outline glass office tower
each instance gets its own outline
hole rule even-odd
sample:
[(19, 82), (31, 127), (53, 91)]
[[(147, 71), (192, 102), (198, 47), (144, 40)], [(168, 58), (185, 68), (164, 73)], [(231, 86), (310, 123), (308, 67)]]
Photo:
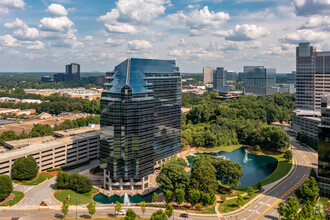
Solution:
[(113, 72), (107, 73), (101, 100), (101, 127), (100, 150), (100, 162), (101, 166), (104, 170), (104, 187), (109, 190), (143, 190), (149, 187), (149, 175), (154, 173), (154, 164), (180, 152), (181, 146), (181, 76), (174, 60), (166, 60), (136, 59), (127, 59), (127, 60), (116, 66)]
[(321, 98), (321, 124), (319, 125), (318, 142), (318, 171), (319, 183), (321, 194), (327, 197), (330, 197), (330, 95), (326, 95), (322, 97)]

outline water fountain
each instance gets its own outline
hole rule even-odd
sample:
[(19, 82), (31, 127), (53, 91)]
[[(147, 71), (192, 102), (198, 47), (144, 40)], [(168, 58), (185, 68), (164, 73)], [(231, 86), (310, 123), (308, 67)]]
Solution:
[(248, 153), (246, 149), (245, 151), (245, 155), (243, 161), (245, 163), (249, 163), (247, 162), (251, 159), (248, 159)]
[(124, 198), (124, 205), (130, 205), (130, 201), (127, 193), (125, 193)]

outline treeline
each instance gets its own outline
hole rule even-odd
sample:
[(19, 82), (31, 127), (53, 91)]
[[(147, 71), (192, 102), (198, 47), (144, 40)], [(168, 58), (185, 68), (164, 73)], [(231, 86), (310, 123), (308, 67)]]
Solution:
[(19, 103), (15, 104), (11, 103), (0, 103), (0, 108), (8, 108), (31, 109), (36, 109), (37, 113), (47, 112), (51, 114), (59, 114), (63, 112), (83, 112), (93, 114), (99, 114), (100, 110), (100, 103), (98, 100), (94, 100), (90, 101), (85, 99), (77, 98), (71, 98), (60, 96), (56, 93), (49, 96), (44, 96), (33, 94), (27, 94), (21, 89), (16, 89), (20, 90), (12, 93), (6, 92), (0, 92), (0, 97), (11, 97), (23, 99), (31, 98), (34, 99), (39, 99), (43, 101), (41, 104), (35, 103)]
[(66, 120), (60, 124), (59, 125), (55, 124), (56, 125), (52, 128), (49, 124), (42, 125), (44, 124), (35, 124), (30, 133), (23, 132), (19, 135), (16, 134), (15, 131), (11, 130), (4, 131), (0, 136), (0, 145), (1, 145), (6, 141), (17, 140), (22, 139), (26, 139), (30, 137), (40, 137), (45, 136), (52, 135), (54, 131), (64, 130), (69, 129), (87, 126), (91, 123), (98, 124), (100, 124), (100, 115), (95, 115), (97, 116), (88, 116), (84, 118), (80, 118), (72, 120)]
[(182, 147), (185, 147), (186, 145), (199, 146), (211, 148), (216, 146), (237, 144), (239, 143), (254, 146), (258, 145), (263, 148), (281, 151), (289, 146), (289, 137), (281, 128), (267, 125), (267, 123), (278, 121), (280, 115), (286, 115), (280, 121), (291, 119), (291, 113), (295, 105), (295, 99), (293, 94), (277, 94), (270, 96), (246, 96), (244, 95), (237, 99), (221, 101), (215, 99), (216, 93), (210, 92), (200, 96), (190, 93), (184, 93), (182, 97), (182, 104), (186, 107), (192, 107), (192, 110), (185, 115), (182, 115)]
[[(95, 87), (98, 88), (102, 88), (103, 84), (98, 84), (94, 81), (99, 76), (90, 76), (82, 77), (80, 81), (55, 82), (41, 82), (41, 77), (45, 75), (45, 76), (49, 76), (53, 77), (53, 75), (45, 74), (17, 74), (13, 75), (7, 74), (0, 74), (0, 90), (12, 89), (17, 87), (21, 88), (30, 89), (49, 89), (72, 88), (79, 88), (77, 87), (91, 88)], [(105, 74), (100, 75), (105, 77)]]

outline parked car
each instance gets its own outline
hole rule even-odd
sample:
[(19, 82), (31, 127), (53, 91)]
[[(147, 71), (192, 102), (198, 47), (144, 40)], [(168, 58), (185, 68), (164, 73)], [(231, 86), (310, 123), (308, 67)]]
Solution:
[(116, 215), (126, 215), (126, 210), (121, 210), (120, 212), (116, 212)]
[(188, 213), (183, 213), (179, 215), (181, 216), (179, 217), (184, 218), (189, 218), (189, 217)]

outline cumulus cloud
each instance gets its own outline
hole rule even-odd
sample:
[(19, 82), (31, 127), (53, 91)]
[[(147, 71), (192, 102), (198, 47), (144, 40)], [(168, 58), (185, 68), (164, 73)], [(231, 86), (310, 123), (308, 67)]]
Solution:
[(18, 43), (17, 39), (16, 39), (10, 35), (9, 34), (5, 34), (7, 35), (0, 36), (0, 45), (9, 47), (13, 47), (18, 45)]
[(90, 41), (94, 40), (93, 39), (93, 37), (91, 36), (87, 36), (86, 35), (85, 40)]
[(58, 4), (52, 4), (47, 8), (46, 13), (49, 14), (51, 16), (59, 17), (62, 16), (67, 16), (67, 11), (62, 5)]
[(166, 8), (165, 6), (170, 2), (167, 0), (119, 0), (116, 4), (116, 8), (114, 8), (109, 12), (104, 15), (100, 16), (97, 20), (103, 23), (105, 28), (107, 32), (122, 33), (128, 33), (133, 34), (138, 32), (138, 29), (134, 26), (141, 26), (149, 24), (153, 22), (159, 15), (164, 14)]
[(318, 28), (321, 30), (329, 30), (330, 28), (330, 17), (328, 16), (311, 16), (313, 17), (309, 17), (307, 21), (301, 28), (301, 29), (305, 29)]
[(312, 43), (325, 41), (329, 39), (329, 33), (323, 32), (315, 31), (308, 29), (305, 29), (301, 30), (297, 30), (296, 32), (292, 33), (286, 35), (280, 39), (281, 42), (286, 43), (297, 44), (304, 41), (312, 42)]
[(295, 8), (295, 11), (298, 16), (307, 16), (321, 14), (326, 14), (330, 12), (330, 1), (328, 0), (293, 0), (293, 4)]
[(262, 37), (268, 36), (270, 33), (267, 29), (259, 26), (246, 24), (240, 25), (239, 24), (234, 27), (236, 28), (226, 31), (217, 31), (214, 35), (226, 37), (225, 38), (226, 40), (235, 41), (248, 41), (256, 39)]
[(229, 14), (224, 12), (219, 12), (209, 11), (208, 5), (207, 7), (206, 5), (203, 9), (199, 10), (196, 9), (192, 10), (188, 13), (186, 13), (182, 11), (180, 11), (174, 14), (168, 15), (168, 17), (175, 26), (179, 26), (183, 24), (187, 27), (188, 27), (191, 35), (197, 35), (201, 34), (208, 28), (218, 28), (230, 18)]
[(62, 17), (44, 17), (40, 22), (39, 29), (42, 30), (46, 31), (63, 32), (68, 31), (74, 24), (68, 17), (64, 16)]
[(131, 40), (133, 41), (128, 41), (128, 43), (127, 50), (130, 51), (141, 51), (149, 49), (153, 48), (152, 47), (152, 46), (148, 41), (144, 40)]
[(16, 38), (20, 40), (34, 40), (38, 38), (39, 38), (39, 31), (35, 28), (30, 28), (28, 25), (18, 18), (15, 18), (17, 19), (13, 22), (9, 22), (4, 24), (4, 27), (12, 29), (15, 29), (14, 33), (13, 33)]
[(28, 45), (27, 49), (35, 50), (39, 50), (44, 48), (44, 44), (40, 41), (37, 41), (33, 42), (29, 47)]
[(0, 13), (7, 14), (8, 14), (10, 9), (24, 9), (25, 3), (23, 0), (1, 0), (0, 3)]
[(108, 38), (105, 42), (105, 44), (109, 45), (113, 47), (116, 47), (124, 44), (125, 40), (123, 39), (118, 39)]

